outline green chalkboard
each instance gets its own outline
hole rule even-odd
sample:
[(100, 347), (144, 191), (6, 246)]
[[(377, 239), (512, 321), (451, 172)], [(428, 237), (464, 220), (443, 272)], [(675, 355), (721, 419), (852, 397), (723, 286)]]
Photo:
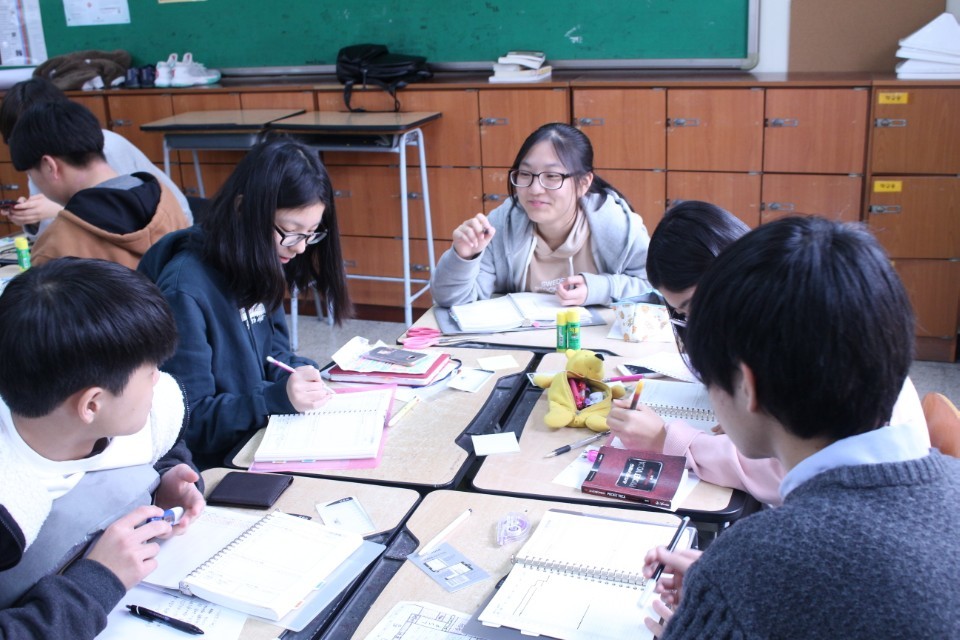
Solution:
[(133, 55), (136, 65), (165, 60), (170, 53), (192, 51), (196, 60), (217, 68), (310, 67), (333, 65), (340, 47), (365, 42), (385, 43), (393, 52), (424, 55), (432, 63), (448, 63), (451, 67), (480, 68), (510, 49), (543, 50), (555, 67), (637, 66), (642, 67), (675, 66), (748, 68), (755, 63), (759, 0), (483, 0), (351, 0), (212, 0), (160, 3), (155, 0), (129, 0), (131, 20), (129, 24), (67, 27), (62, 0), (40, 0), (45, 36), (49, 57), (83, 49), (125, 49)]

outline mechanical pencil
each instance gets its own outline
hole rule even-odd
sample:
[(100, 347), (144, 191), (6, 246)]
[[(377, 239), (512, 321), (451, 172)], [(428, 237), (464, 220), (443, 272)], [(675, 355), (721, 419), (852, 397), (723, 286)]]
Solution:
[(176, 629), (195, 635), (203, 635), (204, 631), (198, 627), (187, 622), (170, 617), (158, 612), (136, 605), (126, 605), (131, 614), (145, 620), (158, 622)]

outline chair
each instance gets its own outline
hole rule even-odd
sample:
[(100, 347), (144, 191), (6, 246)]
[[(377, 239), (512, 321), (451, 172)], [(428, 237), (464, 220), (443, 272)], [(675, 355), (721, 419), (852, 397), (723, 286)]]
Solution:
[(922, 402), (923, 411), (930, 435), (931, 444), (945, 454), (960, 458), (960, 412), (947, 397), (939, 393), (932, 392), (925, 395)]

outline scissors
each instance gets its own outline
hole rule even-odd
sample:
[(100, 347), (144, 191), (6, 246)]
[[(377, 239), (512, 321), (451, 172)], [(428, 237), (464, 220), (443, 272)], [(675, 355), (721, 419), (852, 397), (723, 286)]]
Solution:
[(412, 327), (407, 330), (405, 337), (399, 340), (405, 347), (416, 349), (428, 347), (436, 345), (443, 344), (441, 341), (443, 336), (442, 332), (437, 329), (428, 327)]

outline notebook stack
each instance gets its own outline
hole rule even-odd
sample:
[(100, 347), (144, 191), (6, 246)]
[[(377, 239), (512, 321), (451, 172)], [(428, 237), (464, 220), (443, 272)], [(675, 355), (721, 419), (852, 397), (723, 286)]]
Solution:
[(952, 13), (943, 13), (924, 27), (907, 37), (899, 41), (900, 47), (896, 53), (897, 57), (906, 59), (897, 64), (896, 69), (898, 79), (935, 80), (960, 79), (960, 23)]
[(545, 53), (537, 51), (510, 51), (506, 55), (499, 57), (498, 61), (493, 64), (494, 75), (489, 78), (490, 83), (513, 83), (550, 81), (552, 73), (552, 66), (544, 64), (545, 60)]
[(447, 353), (425, 352), (428, 356), (409, 366), (390, 364), (367, 359), (360, 359), (352, 363), (348, 369), (335, 365), (325, 371), (332, 381), (377, 384), (394, 384), (402, 386), (418, 387), (427, 386), (449, 374), (456, 366)]

